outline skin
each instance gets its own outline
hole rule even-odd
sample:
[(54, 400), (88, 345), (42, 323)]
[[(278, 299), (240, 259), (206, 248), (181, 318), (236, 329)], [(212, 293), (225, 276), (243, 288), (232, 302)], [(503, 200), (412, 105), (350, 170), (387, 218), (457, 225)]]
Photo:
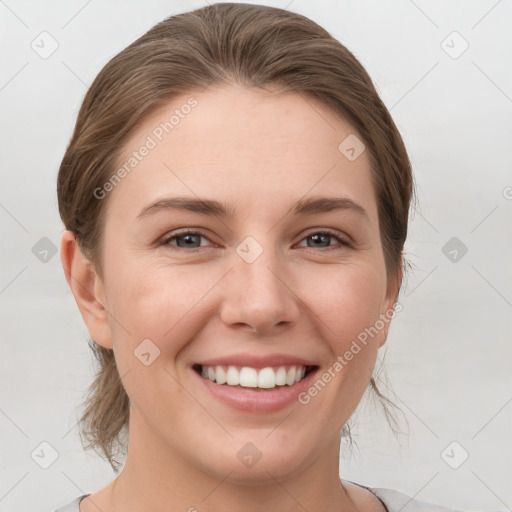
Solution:
[[(126, 155), (139, 148), (156, 127), (193, 95), (199, 103), (109, 194), (102, 256), (103, 281), (80, 252), (71, 232), (62, 234), (61, 256), (67, 279), (93, 341), (112, 350), (131, 403), (128, 457), (122, 473), (113, 481), (81, 502), (81, 512), (122, 510), (183, 511), (194, 507), (199, 511), (385, 510), (377, 497), (360, 487), (344, 482), (344, 490), (338, 476), (340, 429), (355, 409), (369, 383), (379, 349), (387, 339), (388, 323), (307, 406), (297, 403), (273, 413), (257, 414), (235, 410), (207, 395), (190, 366), (199, 360), (233, 354), (289, 354), (316, 361), (321, 375), (366, 327), (371, 326), (395, 304), (401, 278), (388, 282), (380, 236), (376, 199), (371, 183), (367, 151), (351, 162), (338, 149), (339, 143), (356, 130), (317, 100), (293, 93), (277, 93), (238, 86), (213, 87), (175, 98), (140, 124), (126, 145)], [(225, 219), (189, 211), (167, 210), (136, 218), (146, 205), (167, 196), (195, 196), (223, 201), (235, 209), (233, 216)], [(288, 213), (293, 202), (314, 196), (348, 197), (365, 209), (367, 218), (346, 210), (296, 216)], [(142, 340), (149, 338), (160, 349), (160, 355), (147, 367), (132, 354)], [(248, 235), (254, 238), (264, 250), (253, 263), (247, 263), (235, 250)], [(185, 247), (182, 239), (161, 243), (181, 228), (198, 229), (204, 237), (192, 239), (204, 252)], [(253, 442), (263, 457), (249, 469), (236, 456), (247, 442)], [(310, 236), (326, 229), (336, 230), (349, 246), (332, 237), (316, 243)]]

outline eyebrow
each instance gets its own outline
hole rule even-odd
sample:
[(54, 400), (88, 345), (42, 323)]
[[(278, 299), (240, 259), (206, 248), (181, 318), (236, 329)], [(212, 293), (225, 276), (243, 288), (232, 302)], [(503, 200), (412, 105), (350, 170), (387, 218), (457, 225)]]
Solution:
[[(159, 211), (172, 209), (185, 210), (211, 216), (218, 216), (222, 218), (231, 217), (235, 214), (235, 209), (219, 201), (210, 199), (191, 197), (171, 197), (161, 199), (144, 207), (136, 218), (140, 218)], [(369, 220), (368, 214), (364, 208), (349, 198), (331, 197), (314, 197), (312, 198), (298, 201), (289, 209), (293, 215), (324, 213), (337, 210), (350, 211), (367, 220)]]

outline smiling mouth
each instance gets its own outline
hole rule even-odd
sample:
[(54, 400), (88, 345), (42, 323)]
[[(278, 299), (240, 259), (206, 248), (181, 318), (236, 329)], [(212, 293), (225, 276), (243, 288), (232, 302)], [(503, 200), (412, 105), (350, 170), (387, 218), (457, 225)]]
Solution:
[(275, 367), (267, 367), (259, 369), (246, 366), (204, 366), (196, 363), (192, 368), (203, 378), (220, 385), (242, 388), (253, 389), (277, 389), (292, 386), (304, 379), (310, 374), (318, 369), (318, 366), (291, 365)]

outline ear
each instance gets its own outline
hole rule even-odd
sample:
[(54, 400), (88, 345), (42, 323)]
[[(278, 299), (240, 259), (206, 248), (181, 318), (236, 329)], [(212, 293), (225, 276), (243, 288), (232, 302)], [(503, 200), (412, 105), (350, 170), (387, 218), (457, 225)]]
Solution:
[(386, 342), (392, 318), (402, 309), (402, 305), (397, 302), (403, 276), (403, 265), (402, 261), (395, 275), (388, 279), (387, 290), (381, 313), (381, 320), (383, 321), (384, 325), (380, 333), (378, 344), (379, 344), (379, 349)]
[(105, 307), (104, 285), (91, 263), (83, 254), (73, 232), (66, 230), (63, 234), (61, 242), (60, 254), (66, 278), (88, 330), (89, 334), (93, 341), (106, 348), (112, 348), (112, 339), (110, 325), (108, 319), (108, 313)]

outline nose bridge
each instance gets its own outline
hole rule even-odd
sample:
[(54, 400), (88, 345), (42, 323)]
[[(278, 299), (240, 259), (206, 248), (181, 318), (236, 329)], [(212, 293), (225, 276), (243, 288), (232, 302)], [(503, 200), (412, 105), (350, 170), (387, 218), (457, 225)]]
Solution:
[(249, 237), (237, 247), (237, 253), (241, 261), (237, 262), (238, 274), (242, 284), (246, 286), (246, 290), (253, 292), (255, 300), (259, 297), (269, 299), (269, 295), (281, 294), (283, 290), (281, 290), (282, 284), (276, 277), (277, 270), (280, 266), (279, 257), (275, 248), (270, 246), (270, 242), (265, 243), (265, 246), (261, 245), (253, 237)]
[(279, 252), (273, 245), (272, 236), (260, 237), (261, 242), (254, 237), (248, 235), (235, 249), (233, 269), (230, 273), (230, 280), (232, 284), (229, 288), (228, 295), (224, 297), (223, 319), (226, 324), (245, 324), (250, 326), (258, 332), (263, 333), (284, 322), (293, 322), (298, 316), (297, 306), (293, 298), (293, 294), (285, 282), (285, 274)]

